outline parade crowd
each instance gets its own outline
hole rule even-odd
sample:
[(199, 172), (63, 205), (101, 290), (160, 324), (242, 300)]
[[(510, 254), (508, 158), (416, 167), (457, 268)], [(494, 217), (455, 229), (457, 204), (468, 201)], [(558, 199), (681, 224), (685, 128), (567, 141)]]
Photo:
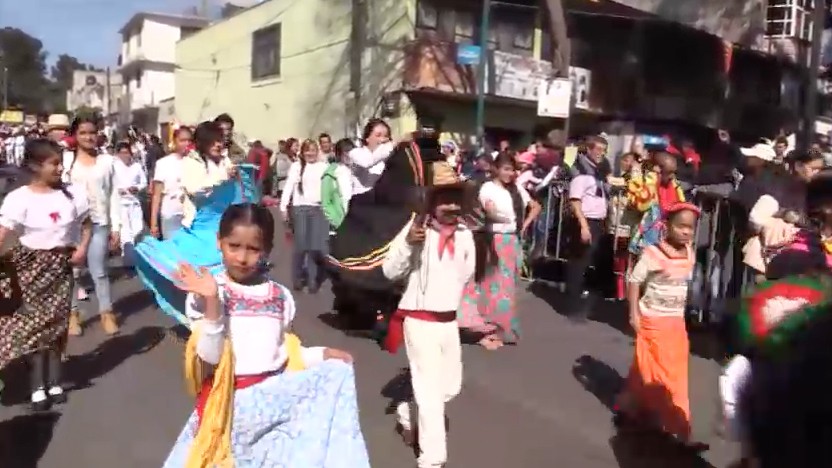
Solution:
[[(186, 350), (186, 373), (196, 404), (164, 467), (246, 466), (355, 467), (371, 466), (359, 424), (350, 354), (339, 349), (304, 346), (292, 330), (296, 294), (315, 294), (330, 280), (338, 312), (346, 319), (370, 324), (387, 352), (405, 347), (413, 396), (396, 407), (396, 428), (405, 443), (417, 448), (419, 468), (444, 467), (448, 459), (445, 405), (462, 391), (462, 335), (490, 351), (522, 344), (521, 315), (516, 303), (523, 269), (534, 269), (535, 253), (555, 242), (569, 252), (564, 275), (567, 313), (579, 324), (592, 315), (598, 296), (625, 302), (636, 340), (631, 370), (616, 402), (613, 422), (619, 430), (659, 430), (693, 453), (709, 449), (692, 432), (688, 388), (690, 313), (706, 306), (693, 293), (714, 283), (739, 282), (741, 287), (720, 289), (721, 299), (733, 299), (714, 328), (725, 348), (725, 368), (719, 382), (726, 435), (742, 443), (739, 466), (829, 466), (822, 436), (830, 431), (802, 398), (819, 397), (808, 377), (795, 372), (831, 364), (824, 342), (832, 331), (832, 175), (819, 148), (791, 152), (785, 137), (740, 148), (724, 131), (704, 156), (689, 143), (666, 139), (659, 145), (633, 144), (631, 150), (610, 158), (605, 135), (590, 135), (565, 147), (543, 140), (518, 151), (505, 141), (493, 150), (464, 155), (453, 142), (439, 142), (440, 129), (426, 124), (412, 135), (394, 136), (383, 119), (369, 120), (359, 139), (287, 138), (273, 152), (258, 141), (244, 147), (234, 141), (234, 120), (224, 113), (212, 121), (176, 128), (168, 155), (157, 139), (130, 132), (124, 140), (104, 133), (94, 117), (52, 116), (45, 130), (0, 136), (3, 160), (25, 171), (0, 205), (0, 244), (6, 245), (0, 288), (8, 313), (0, 316), (0, 369), (22, 356), (31, 362), (31, 406), (39, 411), (66, 401), (60, 372), (67, 339), (83, 334), (83, 305), (93, 291), (101, 326), (107, 334), (118, 334), (119, 316), (110, 293), (110, 256), (119, 255), (124, 269), (136, 269), (148, 288), (160, 280), (144, 275), (141, 244), (151, 237), (175, 250), (187, 244), (176, 240), (204, 229), (203, 216), (223, 186), (253, 177), (259, 197), (223, 207), (208, 237), (220, 249), (221, 270), (181, 261), (169, 280), (186, 295), (184, 315), (192, 332)], [(291, 234), (292, 283), (284, 287), (267, 275), (278, 222)], [(703, 269), (702, 250), (733, 271), (716, 279)], [(723, 218), (732, 227), (702, 234)]]

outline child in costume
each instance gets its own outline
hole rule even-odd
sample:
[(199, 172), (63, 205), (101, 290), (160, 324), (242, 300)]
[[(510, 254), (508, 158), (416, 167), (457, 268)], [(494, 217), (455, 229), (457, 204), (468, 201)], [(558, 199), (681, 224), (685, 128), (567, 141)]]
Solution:
[[(460, 222), (465, 188), (448, 162), (432, 163), (432, 185), (427, 193), (428, 217), (418, 216), (404, 227), (394, 240), (382, 266), (385, 277), (394, 281), (405, 280), (404, 292), (397, 310), (391, 319), (385, 344), (388, 351), (395, 353), (401, 342), (405, 343), (410, 369), (413, 393), (418, 411), (418, 468), (445, 467), (447, 455), (445, 404), (460, 392), (462, 380), (461, 345), (456, 315), (465, 285), (473, 276), (476, 264), (475, 247), (472, 232)], [(410, 424), (409, 405), (399, 405), (398, 412), (402, 435), (406, 442), (411, 442), (414, 428)]]
[(647, 246), (628, 277), (628, 296), (630, 312), (630, 322), (636, 333), (635, 354), (625, 389), (619, 396), (615, 421), (617, 425), (628, 422), (653, 426), (675, 437), (684, 445), (697, 449), (704, 445), (692, 442), (688, 390), (689, 343), (684, 316), (689, 281), (695, 261), (691, 245), (699, 211), (695, 205), (680, 203), (668, 208), (665, 215), (666, 237), (657, 245)]
[[(32, 374), (32, 388), (31, 403), (34, 410), (46, 410), (54, 403), (62, 403), (67, 399), (61, 384), (61, 351), (66, 338), (71, 308), (72, 284), (72, 265), (80, 266), (84, 263), (91, 236), (90, 208), (85, 192), (74, 187), (67, 187), (61, 182), (62, 164), (61, 147), (45, 139), (35, 139), (26, 144), (23, 165), (31, 174), (31, 182), (8, 193), (0, 208), (0, 245), (13, 234), (18, 235), (18, 243), (8, 254), (8, 260), (15, 273), (22, 297), (23, 308), (16, 307), (0, 317), (0, 369), (19, 357), (31, 356)], [(2, 284), (4, 300), (7, 295), (6, 288), (13, 289), (12, 282), (3, 277)]]
[[(323, 468), (364, 468), (370, 466), (359, 424), (351, 356), (343, 351), (323, 347), (303, 348), (296, 336), (289, 332), (295, 313), (295, 303), (289, 290), (264, 276), (260, 267), (261, 260), (271, 250), (275, 222), (267, 208), (252, 203), (228, 207), (221, 219), (218, 238), (225, 271), (214, 276), (205, 267), (197, 271), (188, 264), (182, 264), (176, 274), (177, 285), (188, 293), (187, 312), (192, 321), (192, 334), (187, 344), (185, 370), (189, 388), (197, 397), (196, 407), (165, 463), (164, 468), (263, 467)], [(217, 366), (213, 376), (202, 381), (199, 375), (204, 363)]]

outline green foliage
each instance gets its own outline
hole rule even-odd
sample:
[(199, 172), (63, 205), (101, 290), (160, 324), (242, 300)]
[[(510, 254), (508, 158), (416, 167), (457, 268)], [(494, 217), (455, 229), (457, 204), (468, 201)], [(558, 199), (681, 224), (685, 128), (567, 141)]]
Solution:
[[(27, 113), (66, 113), (66, 93), (72, 87), (73, 71), (80, 70), (101, 71), (92, 66), (81, 63), (78, 59), (66, 54), (60, 54), (47, 75), (46, 59), (48, 54), (44, 51), (42, 42), (19, 29), (8, 27), (0, 29), (0, 68), (4, 67), (8, 68), (8, 100), (10, 107), (21, 108)], [(0, 82), (0, 95), (4, 88)]]

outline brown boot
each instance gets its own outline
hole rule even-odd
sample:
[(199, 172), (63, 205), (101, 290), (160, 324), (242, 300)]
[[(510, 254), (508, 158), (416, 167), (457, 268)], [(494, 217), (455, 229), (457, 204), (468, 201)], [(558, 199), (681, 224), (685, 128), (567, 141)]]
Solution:
[(69, 318), (69, 323), (67, 332), (69, 336), (81, 336), (83, 333), (83, 329), (81, 324), (80, 313), (76, 310), (71, 310)]
[(116, 316), (111, 311), (106, 312), (101, 312), (100, 317), (102, 327), (107, 335), (114, 335), (119, 332), (119, 328), (117, 322)]

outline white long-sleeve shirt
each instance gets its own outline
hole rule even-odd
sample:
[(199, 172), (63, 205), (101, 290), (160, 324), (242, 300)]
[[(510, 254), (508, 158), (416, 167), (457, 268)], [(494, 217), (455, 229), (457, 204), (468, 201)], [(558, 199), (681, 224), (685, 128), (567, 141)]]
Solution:
[(120, 231), (121, 224), (120, 213), (121, 209), (118, 191), (114, 189), (115, 170), (114, 165), (115, 158), (107, 153), (102, 153), (95, 157), (95, 165), (85, 166), (75, 161), (76, 154), (70, 150), (63, 154), (63, 171), (62, 178), (65, 183), (78, 186), (81, 192), (86, 194), (89, 203), (91, 220), (94, 224), (109, 226), (113, 232)]
[(138, 204), (139, 200), (137, 196), (129, 192), (130, 187), (140, 191), (147, 188), (147, 178), (142, 164), (138, 161), (134, 161), (127, 165), (120, 159), (116, 159), (114, 163), (115, 176), (114, 179), (114, 187), (119, 194), (120, 198), (122, 204)]
[[(272, 281), (267, 281), (254, 285), (244, 285), (231, 281), (225, 273), (216, 276), (224, 313), (218, 321), (204, 320), (204, 301), (192, 294), (187, 295), (186, 314), (194, 323), (201, 322), (202, 330), (196, 346), (196, 353), (205, 362), (215, 365), (221, 360), (225, 336), (230, 337), (234, 360), (235, 375), (258, 375), (279, 370), (284, 367), (289, 357), (288, 349), (285, 344), (285, 333), (289, 331), (296, 312), (296, 303), (288, 289)], [(323, 361), (325, 347), (305, 347), (301, 349), (304, 365), (311, 366)]]
[(461, 301), (464, 287), (474, 274), (475, 268), (475, 247), (472, 233), (463, 225), (458, 226), (454, 236), (454, 255), (446, 249), (440, 259), (439, 252), (440, 233), (428, 227), (423, 245), (413, 246), (408, 243), (406, 238), (411, 226), (411, 220), (393, 241), (382, 266), (384, 276), (393, 281), (403, 279), (407, 282), (398, 308), (405, 310), (421, 310), (439, 312), (457, 311)]
[(350, 200), (353, 194), (353, 177), (351, 169), (344, 164), (339, 164), (335, 170), (335, 174), (344, 207), (345, 213), (348, 209)]
[(350, 151), (348, 158), (352, 166), (353, 180), (353, 186), (352, 195), (359, 195), (372, 189), (383, 173), (386, 166), (386, 161), (390, 156), (395, 146), (394, 142), (389, 142), (379, 145), (374, 151), (370, 151), (367, 147), (358, 147)]
[[(295, 206), (319, 206), (321, 203), (321, 184), (322, 178), (328, 166), (328, 162), (320, 161), (306, 164), (301, 177), (301, 163), (297, 161), (290, 167), (280, 204), (280, 208), (282, 212), (286, 212), (290, 202)], [(300, 183), (302, 179), (303, 191), (300, 190)]]

